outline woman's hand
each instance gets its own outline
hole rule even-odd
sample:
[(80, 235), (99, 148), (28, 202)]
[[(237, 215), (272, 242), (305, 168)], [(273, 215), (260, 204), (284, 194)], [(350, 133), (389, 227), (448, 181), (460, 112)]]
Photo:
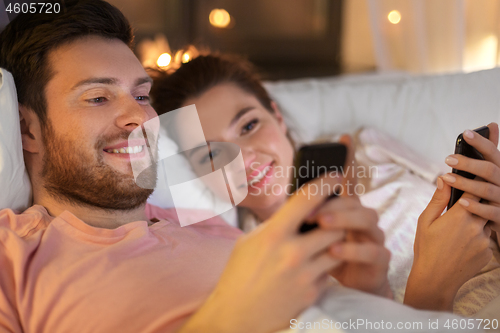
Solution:
[(472, 194), (484, 200), (483, 201), (471, 200), (465, 197), (461, 198), (458, 202), (464, 208), (471, 213), (482, 217), (490, 221), (489, 225), (497, 234), (496, 240), (499, 241), (500, 225), (500, 152), (497, 148), (499, 132), (498, 126), (495, 122), (488, 125), (490, 131), (489, 140), (472, 131), (465, 131), (463, 135), (465, 141), (477, 149), (484, 156), (485, 160), (479, 160), (468, 158), (459, 154), (450, 155), (446, 160), (447, 164), (454, 168), (469, 172), (483, 179), (484, 181), (477, 179), (468, 179), (455, 174), (449, 173), (442, 178), (448, 185)]
[[(458, 154), (450, 155), (445, 162), (454, 168), (472, 173), (477, 176), (476, 179), (469, 179), (450, 173), (438, 178), (438, 188), (427, 208), (419, 218), (414, 250), (415, 254), (414, 263), (408, 281), (404, 303), (420, 308), (443, 310), (451, 310), (454, 298), (460, 286), (475, 275), (488, 263), (493, 254), (489, 246), (492, 229), (498, 233), (500, 229), (500, 153), (497, 148), (499, 131), (497, 123), (488, 124), (490, 132), (489, 140), (471, 131), (464, 131), (464, 140), (482, 153), (485, 160), (476, 160)], [(451, 186), (464, 191), (464, 195), (450, 210), (441, 216), (442, 212), (448, 203), (451, 191)], [(480, 199), (487, 200), (480, 203)]]
[(352, 139), (349, 135), (344, 135), (339, 139), (348, 149), (348, 155), (346, 159), (344, 178), (342, 182), (343, 190), (339, 198), (335, 198), (327, 203), (312, 220), (318, 220), (321, 227), (326, 230), (344, 230), (346, 234), (345, 240), (332, 246), (329, 251), (335, 258), (342, 260), (342, 264), (330, 272), (344, 286), (387, 297), (392, 299), (392, 292), (389, 286), (387, 275), (391, 253), (384, 245), (385, 236), (382, 230), (377, 226), (378, 218), (377, 213), (372, 209), (363, 207), (356, 193), (357, 173), (356, 167)]
[(383, 231), (377, 226), (378, 218), (376, 211), (362, 206), (357, 195), (333, 199), (320, 210), (315, 218), (324, 230), (346, 230), (348, 235), (345, 241), (330, 246), (330, 252), (334, 258), (341, 260), (342, 264), (331, 272), (331, 275), (337, 279), (344, 286), (387, 297), (392, 299), (392, 292), (389, 286), (387, 275), (391, 253), (384, 245), (385, 237)]
[[(412, 268), (408, 279), (404, 303), (417, 308), (432, 310), (452, 310), (454, 298), (459, 288), (489, 262), (493, 254), (489, 246), (490, 229), (485, 226), (487, 220), (471, 213), (460, 205), (455, 205), (443, 215), (440, 215), (446, 207), (450, 197), (451, 187), (438, 178), (438, 187), (433, 197), (425, 210), (419, 217), (414, 247), (414, 259)], [(470, 202), (479, 202), (478, 198), (465, 192), (463, 197)]]

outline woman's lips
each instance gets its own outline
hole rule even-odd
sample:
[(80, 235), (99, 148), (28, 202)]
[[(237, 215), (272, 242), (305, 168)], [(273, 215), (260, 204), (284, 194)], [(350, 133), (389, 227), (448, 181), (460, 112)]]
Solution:
[(262, 164), (262, 165), (255, 169), (252, 168), (253, 171), (247, 177), (247, 181), (250, 181), (259, 175), (264, 169), (268, 167), (275, 162), (273, 162), (273, 161), (266, 164)]
[(249, 180), (247, 184), (250, 189), (253, 188), (260, 188), (264, 186), (269, 183), (271, 178), (272, 178), (274, 170), (274, 162), (272, 162), (267, 165), (265, 165), (255, 171), (257, 174)]

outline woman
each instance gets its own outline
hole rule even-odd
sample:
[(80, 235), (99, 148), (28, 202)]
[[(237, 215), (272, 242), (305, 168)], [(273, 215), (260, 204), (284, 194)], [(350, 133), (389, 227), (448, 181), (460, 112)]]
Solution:
[[(191, 104), (196, 105), (207, 142), (230, 142), (239, 146), (243, 155), (248, 182), (248, 196), (238, 205), (255, 217), (257, 221), (265, 221), (283, 205), (287, 199), (291, 175), (288, 171), (293, 164), (294, 148), (281, 112), (263, 87), (251, 66), (246, 62), (222, 56), (207, 55), (199, 57), (183, 65), (173, 73), (160, 75), (155, 81), (152, 92), (155, 110), (160, 114)], [(473, 163), (467, 158), (456, 156), (447, 159), (450, 165), (483, 177), (488, 182), (467, 181), (458, 177), (452, 185), (467, 192), (460, 203), (441, 216), (448, 200), (453, 179), (448, 176), (440, 177), (437, 181), (438, 187), (432, 200), (420, 217), (416, 236), (414, 262), (407, 286), (405, 303), (419, 308), (439, 310), (451, 310), (454, 298), (459, 288), (491, 260), (492, 252), (488, 246), (491, 230), (499, 231), (500, 179), (500, 154), (492, 142), (473, 134), (465, 139), (484, 154), (487, 161)], [(491, 137), (498, 139), (498, 125), (490, 124)], [(189, 159), (195, 170), (203, 157), (197, 156)], [(491, 204), (479, 203), (479, 197), (490, 200)], [(177, 140), (183, 141), (182, 133), (176, 133)], [(348, 285), (354, 278), (340, 280)], [(344, 136), (341, 140), (349, 145), (349, 138)], [(466, 246), (456, 246), (465, 242)], [(486, 225), (488, 220), (495, 221)]]

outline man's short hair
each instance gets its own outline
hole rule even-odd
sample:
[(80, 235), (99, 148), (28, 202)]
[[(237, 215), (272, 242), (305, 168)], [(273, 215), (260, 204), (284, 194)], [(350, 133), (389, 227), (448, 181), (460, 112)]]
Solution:
[(62, 2), (60, 12), (51, 14), (41, 13), (20, 13), (0, 34), (0, 66), (12, 73), (16, 85), (19, 103), (33, 110), (40, 120), (43, 129), (46, 124), (47, 118), (46, 114), (47, 104), (45, 93), (45, 87), (54, 74), (48, 63), (48, 53), (59, 47), (80, 38), (93, 35), (111, 39), (119, 39), (132, 48), (133, 38), (132, 30), (128, 21), (117, 8), (102, 0), (68, 0)]

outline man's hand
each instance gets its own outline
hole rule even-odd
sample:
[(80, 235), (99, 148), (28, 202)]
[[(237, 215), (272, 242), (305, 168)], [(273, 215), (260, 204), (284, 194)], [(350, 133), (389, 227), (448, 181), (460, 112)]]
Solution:
[[(472, 214), (459, 205), (455, 205), (443, 215), (440, 215), (446, 207), (450, 197), (451, 187), (438, 178), (438, 187), (433, 197), (425, 210), (419, 217), (414, 247), (414, 259), (412, 269), (408, 279), (404, 303), (416, 308), (432, 310), (452, 310), (453, 300), (459, 288), (489, 262), (492, 256), (492, 250), (488, 247), (491, 230), (485, 226), (487, 220)], [(463, 197), (470, 202), (479, 202), (478, 198), (465, 192)]]
[[(298, 229), (305, 219), (323, 203), (330, 193), (326, 191), (317, 191), (317, 187), (323, 182), (332, 188), (339, 185), (341, 180), (337, 178), (321, 177), (307, 184), (290, 198), (278, 212), (252, 232), (241, 237), (237, 242), (224, 271), (214, 291), (205, 303), (183, 328), (181, 332), (197, 332), (201, 331), (220, 332), (270, 332), (279, 330), (289, 326), (289, 321), (315, 302), (328, 286), (328, 273), (339, 264), (339, 260), (332, 257), (329, 252), (331, 245), (344, 237), (344, 232), (317, 228), (305, 234), (299, 234)], [(350, 215), (342, 218), (352, 219)]]
[(483, 179), (484, 181), (476, 179), (471, 180), (451, 173), (444, 176), (443, 179), (448, 185), (472, 194), (484, 200), (483, 202), (475, 200), (470, 200), (465, 197), (461, 198), (458, 202), (464, 208), (471, 213), (483, 217), (491, 222), (487, 224), (497, 233), (496, 241), (499, 242), (500, 226), (500, 152), (497, 148), (498, 144), (499, 130), (497, 123), (492, 123), (488, 125), (490, 132), (489, 140), (472, 131), (465, 131), (463, 136), (466, 142), (477, 149), (484, 156), (485, 160), (479, 160), (468, 158), (459, 154), (450, 155), (446, 160), (447, 164), (454, 168), (469, 172)]
[[(296, 317), (319, 298), (328, 286), (329, 272), (340, 266), (344, 258), (348, 263), (342, 265), (336, 276), (345, 285), (373, 292), (379, 292), (387, 286), (387, 270), (389, 254), (383, 247), (383, 232), (376, 227), (377, 217), (373, 210), (362, 207), (357, 197), (341, 196), (326, 202), (332, 191), (325, 191), (325, 188), (333, 189), (345, 184), (345, 179), (330, 177), (326, 175), (308, 183), (291, 197), (278, 212), (252, 232), (242, 237), (237, 243), (216, 288), (207, 301), (182, 329), (182, 333), (203, 331), (230, 332), (270, 332), (289, 327), (291, 319)], [(297, 233), (304, 220), (317, 221), (322, 226), (303, 234)], [(339, 248), (336, 244), (349, 237), (351, 232), (356, 239), (342, 243)]]

